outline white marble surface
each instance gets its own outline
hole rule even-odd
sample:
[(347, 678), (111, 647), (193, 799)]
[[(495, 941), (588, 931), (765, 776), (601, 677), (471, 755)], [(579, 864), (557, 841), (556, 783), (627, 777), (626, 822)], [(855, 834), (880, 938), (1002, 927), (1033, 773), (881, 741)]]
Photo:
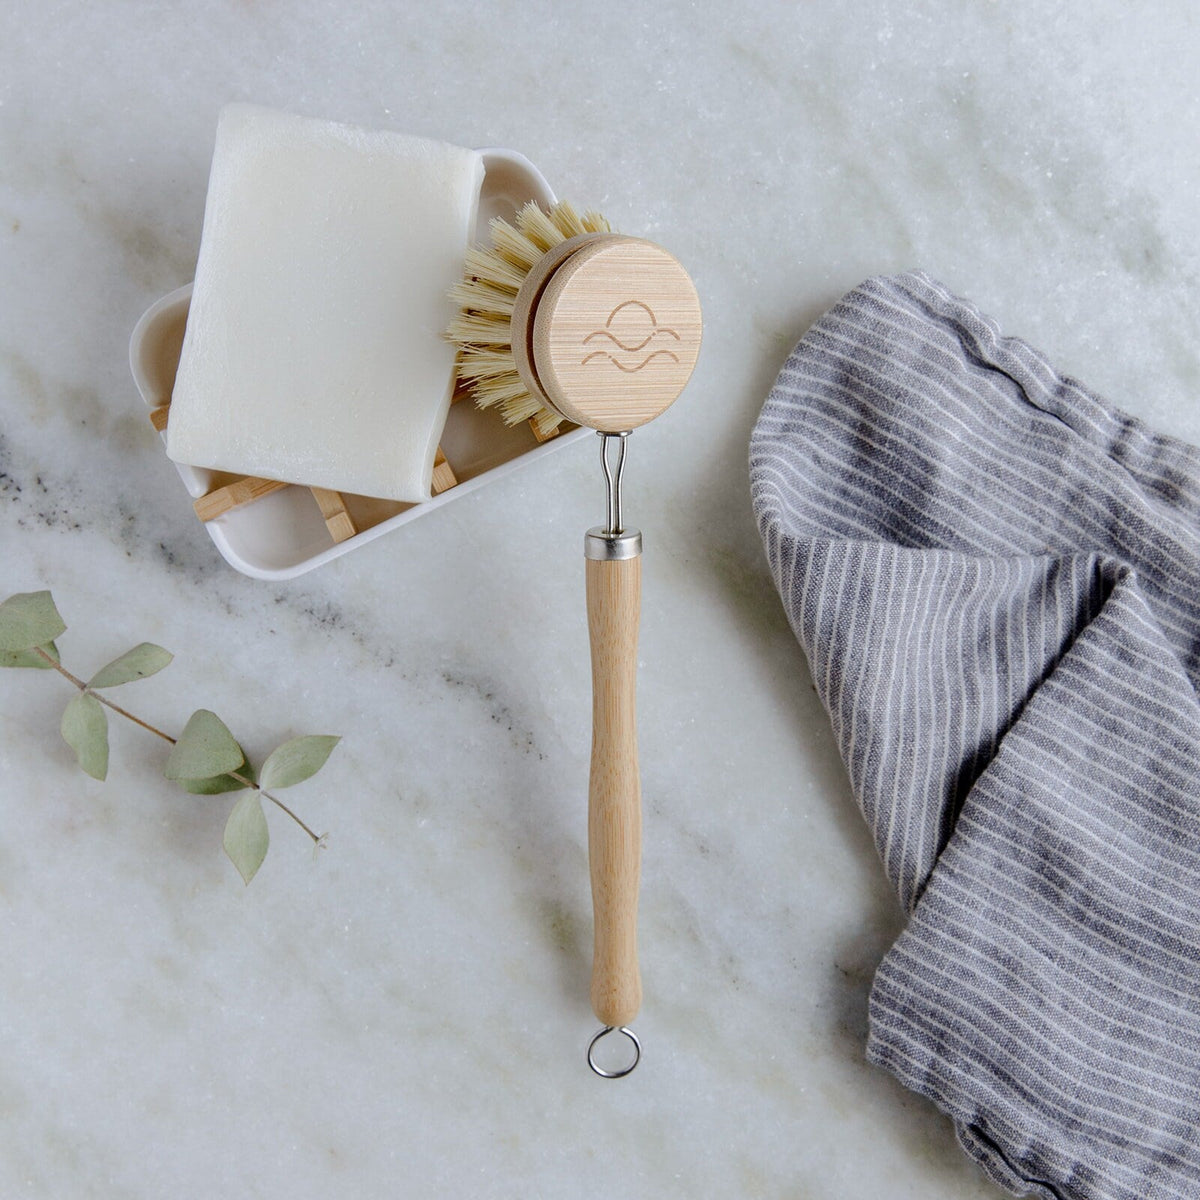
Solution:
[[(901, 924), (765, 568), (749, 510), (745, 445), (757, 408), (791, 344), (819, 312), (867, 274), (921, 265), (1121, 405), (1195, 441), (1199, 436), (1197, 17), (1192, 4), (926, 2), (755, 6), (735, 20), (728, 4), (518, 5), (28, 3), (9, 0), (0, 13), (0, 593), (51, 586), (70, 625), (63, 658), (83, 672), (144, 637), (177, 652), (168, 672), (124, 690), (129, 705), (177, 729), (194, 706), (215, 707), (255, 754), (300, 731), (346, 735), (324, 773), (291, 795), (331, 843), (315, 866), (304, 837), (276, 812), (267, 864), (247, 889), (219, 850), (226, 800), (185, 798), (159, 778), (160, 746), (131, 725), (114, 730), (113, 767), (104, 785), (79, 774), (56, 730), (69, 687), (49, 672), (0, 675), (0, 945), (0, 1194), (6, 1197), (606, 1197), (980, 1198), (998, 1195), (962, 1157), (943, 1118), (862, 1061), (868, 979)], [(575, 446), (289, 585), (239, 577), (216, 556), (141, 409), (125, 361), (128, 331), (150, 300), (191, 278), (216, 112), (229, 98), (527, 153), (562, 192), (671, 247), (694, 272), (709, 323), (700, 369), (684, 401), (637, 437), (629, 465), (627, 511), (648, 534), (640, 680), (646, 815), (642, 920), (645, 1060), (634, 1077), (609, 1085), (584, 1067), (590, 927), (584, 811), (589, 705), (579, 534), (601, 514), (593, 449)]]

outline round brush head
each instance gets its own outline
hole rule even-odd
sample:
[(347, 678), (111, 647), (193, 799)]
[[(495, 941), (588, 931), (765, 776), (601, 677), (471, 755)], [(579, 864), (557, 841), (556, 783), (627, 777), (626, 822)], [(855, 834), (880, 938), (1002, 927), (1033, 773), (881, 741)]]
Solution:
[(464, 280), (451, 293), (462, 309), (447, 332), (459, 348), (457, 373), (480, 407), (497, 406), (510, 425), (529, 418), (540, 436), (550, 436), (564, 419), (606, 432), (629, 431), (660, 414), (677, 398), (691, 375), (699, 351), (702, 323), (697, 293), (685, 270), (672, 255), (651, 242), (611, 233), (606, 219), (591, 211), (580, 217), (569, 204), (559, 203), (546, 213), (530, 203), (517, 214), (515, 226), (498, 218), (491, 222), (492, 247), (470, 250)]

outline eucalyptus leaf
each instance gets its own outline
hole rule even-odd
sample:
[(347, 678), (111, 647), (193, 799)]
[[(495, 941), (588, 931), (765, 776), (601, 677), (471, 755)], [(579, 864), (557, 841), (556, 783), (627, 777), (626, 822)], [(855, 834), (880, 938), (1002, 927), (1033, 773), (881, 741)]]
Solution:
[(81, 768), (96, 780), (105, 780), (109, 754), (106, 714), (103, 707), (95, 697), (85, 692), (80, 692), (68, 705), (63, 714), (61, 725), (62, 736), (75, 753)]
[[(196, 780), (180, 780), (181, 786), (188, 792), (193, 794), (210, 795), (226, 793), (241, 790), (250, 785), (240, 779), (236, 779), (232, 774), (223, 774), (209, 778)], [(236, 769), (238, 774), (250, 781), (251, 785), (258, 781), (252, 764), (247, 758), (240, 767)]]
[(223, 774), (209, 778), (194, 780), (182, 780), (178, 781), (188, 793), (199, 795), (213, 795), (227, 793), (245, 789), (248, 785), (230, 774)]
[(212, 711), (201, 709), (193, 713), (168, 758), (164, 771), (165, 776), (172, 780), (206, 780), (238, 769), (244, 761), (243, 752), (224, 723)]
[(47, 654), (56, 662), (60, 662), (60, 655), (55, 643), (51, 641), (40, 647), (16, 651), (0, 650), (0, 668), (8, 667), (17, 668), (51, 669), (52, 665), (36, 651), (40, 649)]
[(263, 765), (259, 784), (265, 789), (280, 789), (295, 785), (313, 776), (320, 770), (341, 737), (329, 735), (310, 735), (289, 740), (278, 747), (272, 752)]
[(49, 590), (14, 594), (0, 604), (0, 651), (21, 651), (49, 643), (67, 629), (55, 605)]
[(152, 675), (163, 669), (172, 661), (173, 655), (163, 648), (152, 643), (144, 642), (134, 647), (99, 670), (88, 683), (89, 688), (102, 688), (116, 686)]
[(225, 851), (248, 885), (265, 859), (269, 843), (269, 831), (258, 792), (249, 792), (238, 800), (231, 812), (225, 826), (223, 844)]

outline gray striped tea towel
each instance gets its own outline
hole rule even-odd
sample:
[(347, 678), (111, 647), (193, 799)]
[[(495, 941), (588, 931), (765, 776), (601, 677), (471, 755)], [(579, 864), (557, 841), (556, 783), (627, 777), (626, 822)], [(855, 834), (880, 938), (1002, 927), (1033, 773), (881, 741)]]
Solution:
[(864, 282), (817, 322), (789, 356), (751, 439), (752, 499), (774, 577), (833, 725), (854, 791), (910, 922), (877, 970), (870, 999), (868, 1057), (951, 1115), (963, 1147), (995, 1181), (1017, 1193), (1076, 1200), (1161, 1200), (1200, 1196), (1200, 577), (1200, 452), (1117, 411), (925, 275), (914, 273)]

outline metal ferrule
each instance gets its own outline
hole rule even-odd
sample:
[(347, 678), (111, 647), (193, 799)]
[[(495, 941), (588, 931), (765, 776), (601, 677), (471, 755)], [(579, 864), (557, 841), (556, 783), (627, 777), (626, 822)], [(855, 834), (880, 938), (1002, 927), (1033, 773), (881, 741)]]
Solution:
[(585, 537), (585, 555), (586, 559), (609, 561), (634, 558), (642, 554), (642, 536), (639, 530), (631, 528), (626, 529), (617, 535), (600, 526), (589, 529)]

